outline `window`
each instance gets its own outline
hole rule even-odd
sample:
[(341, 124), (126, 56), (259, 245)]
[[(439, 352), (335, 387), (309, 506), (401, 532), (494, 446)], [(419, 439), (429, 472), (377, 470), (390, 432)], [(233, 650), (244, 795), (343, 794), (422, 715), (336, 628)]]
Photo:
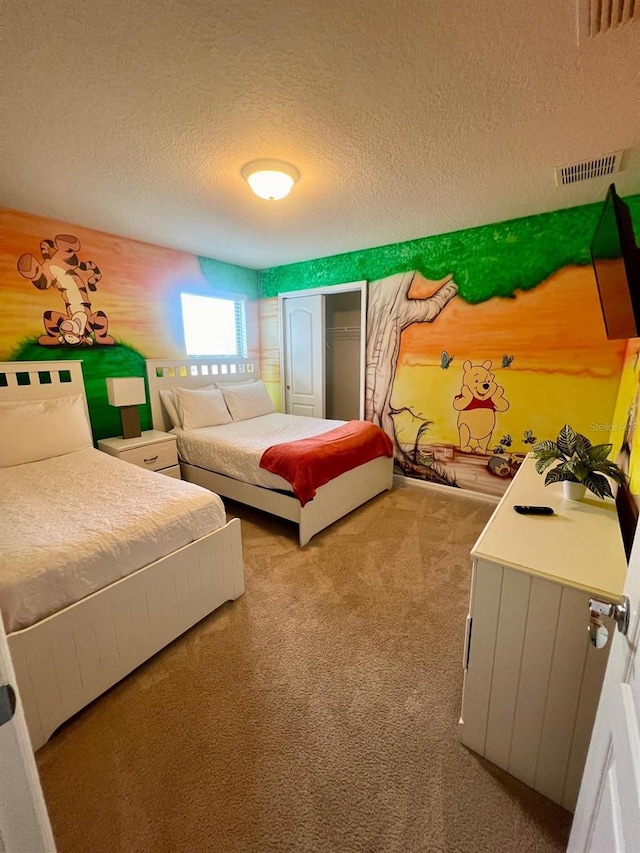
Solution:
[(215, 297), (181, 293), (181, 302), (186, 352), (188, 356), (246, 357), (247, 351), (245, 309), (245, 303), (243, 297)]

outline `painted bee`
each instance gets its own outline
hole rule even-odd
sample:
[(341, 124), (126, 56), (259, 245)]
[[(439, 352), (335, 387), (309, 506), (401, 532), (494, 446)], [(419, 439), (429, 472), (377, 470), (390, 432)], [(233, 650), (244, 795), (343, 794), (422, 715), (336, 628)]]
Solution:
[(524, 436), (522, 440), (524, 444), (534, 444), (537, 442), (537, 438), (533, 434), (532, 430), (525, 430)]
[(504, 368), (509, 368), (511, 365), (513, 361), (515, 356), (513, 355), (510, 356), (506, 354), (503, 354), (502, 358), (501, 365)]

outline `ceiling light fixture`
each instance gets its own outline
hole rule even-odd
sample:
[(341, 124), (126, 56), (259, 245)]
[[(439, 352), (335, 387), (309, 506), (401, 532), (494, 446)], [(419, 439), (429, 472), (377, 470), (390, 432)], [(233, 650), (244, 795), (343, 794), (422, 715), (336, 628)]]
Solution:
[(287, 196), (294, 184), (299, 178), (299, 173), (297, 169), (288, 163), (276, 160), (263, 159), (250, 162), (242, 168), (241, 173), (255, 194), (261, 198), (268, 200), (278, 200)]

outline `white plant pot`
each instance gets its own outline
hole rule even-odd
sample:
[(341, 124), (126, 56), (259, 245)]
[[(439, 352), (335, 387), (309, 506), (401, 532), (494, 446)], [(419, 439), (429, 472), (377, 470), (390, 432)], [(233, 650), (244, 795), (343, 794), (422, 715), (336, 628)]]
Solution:
[(578, 501), (584, 497), (586, 490), (586, 486), (581, 483), (570, 481), (563, 481), (563, 494), (566, 499)]

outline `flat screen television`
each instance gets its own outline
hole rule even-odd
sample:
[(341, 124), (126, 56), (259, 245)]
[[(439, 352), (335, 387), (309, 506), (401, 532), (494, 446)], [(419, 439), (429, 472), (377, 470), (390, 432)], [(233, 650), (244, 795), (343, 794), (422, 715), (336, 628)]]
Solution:
[(636, 245), (629, 208), (616, 193), (613, 183), (609, 189), (590, 248), (607, 336), (610, 339), (627, 339), (640, 337), (640, 252)]

